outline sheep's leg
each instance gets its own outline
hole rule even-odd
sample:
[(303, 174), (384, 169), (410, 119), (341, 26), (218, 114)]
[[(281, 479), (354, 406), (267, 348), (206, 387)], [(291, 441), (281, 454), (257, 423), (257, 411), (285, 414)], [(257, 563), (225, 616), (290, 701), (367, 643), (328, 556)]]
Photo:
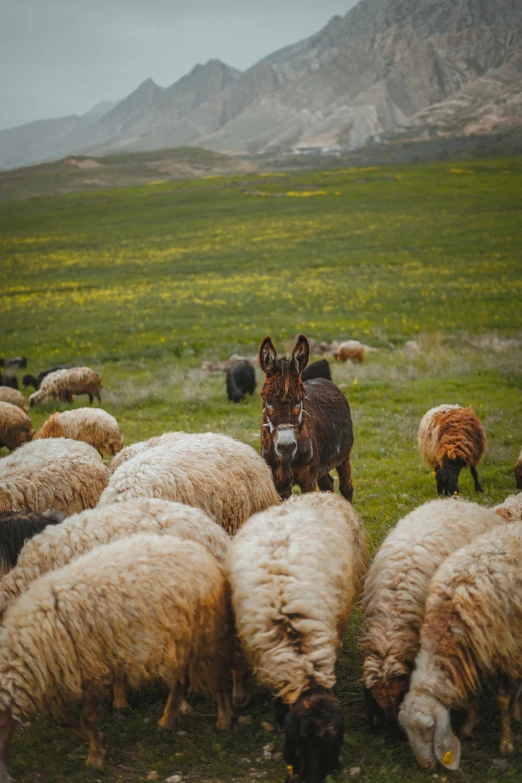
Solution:
[(333, 492), (334, 490), (334, 481), (331, 475), (327, 474), (319, 478), (317, 483), (320, 490), (324, 492), (324, 491)]
[(511, 755), (514, 750), (514, 736), (511, 724), (510, 707), (510, 682), (508, 677), (504, 674), (499, 673), (496, 696), (496, 700), (499, 708), (501, 725), (500, 748), (501, 755)]
[(479, 722), (479, 697), (477, 696), (470, 701), (467, 708), (467, 715), (466, 720), (461, 730), (461, 735), (468, 738), (472, 737)]
[(354, 488), (351, 473), (351, 458), (349, 454), (348, 457), (336, 467), (339, 478), (339, 485), (340, 493), (350, 502), (352, 502)]
[(234, 667), (232, 671), (233, 679), (233, 686), (232, 699), (233, 703), (236, 707), (243, 708), (249, 704), (251, 697), (251, 673), (243, 654), (237, 649), (234, 655)]
[(113, 686), (113, 708), (118, 710), (129, 709), (130, 706), (127, 700), (126, 691), (125, 686), (120, 682), (116, 682)]
[(5, 764), (7, 764), (9, 758), (10, 744), (11, 738), (16, 726), (16, 723), (9, 710), (0, 712), (0, 760)]
[(171, 689), (162, 716), (158, 722), (159, 726), (166, 729), (172, 729), (180, 713), (182, 705), (185, 688), (184, 684), (177, 682)]
[(476, 492), (482, 493), (483, 489), (480, 484), (478, 480), (478, 475), (475, 466), (470, 466), (470, 471), (474, 481), (474, 487)]
[(227, 692), (224, 690), (217, 693), (217, 702), (218, 712), (217, 716), (216, 727), (221, 730), (228, 730), (231, 728), (232, 714), (232, 710), (229, 697)]
[(86, 764), (89, 767), (101, 769), (103, 765), (105, 750), (103, 743), (103, 735), (99, 730), (97, 724), (97, 702), (87, 699), (84, 703), (82, 714), (85, 727), (88, 734), (89, 742), (89, 754)]
[(92, 404), (94, 398), (93, 397), (91, 393), (89, 392), (87, 392), (89, 400), (89, 404)]
[(522, 722), (522, 685), (518, 685), (517, 691), (513, 700), (512, 709), (512, 715), (517, 721)]

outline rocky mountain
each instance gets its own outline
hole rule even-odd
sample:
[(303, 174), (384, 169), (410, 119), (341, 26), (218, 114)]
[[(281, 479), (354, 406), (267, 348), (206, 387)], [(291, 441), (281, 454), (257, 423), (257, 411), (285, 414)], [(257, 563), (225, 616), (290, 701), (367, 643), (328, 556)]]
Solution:
[(0, 132), (0, 168), (82, 152), (95, 155), (193, 145), (237, 155), (342, 147), (351, 150), (370, 140), (395, 133), (421, 137), (445, 134), (494, 133), (496, 129), (522, 127), (522, 2), (516, 0), (362, 0), (343, 17), (334, 17), (323, 29), (311, 37), (273, 53), (242, 73), (216, 60), (198, 66), (166, 90), (147, 80), (133, 93), (98, 117), (66, 118), (23, 126), (13, 135), (11, 131)]

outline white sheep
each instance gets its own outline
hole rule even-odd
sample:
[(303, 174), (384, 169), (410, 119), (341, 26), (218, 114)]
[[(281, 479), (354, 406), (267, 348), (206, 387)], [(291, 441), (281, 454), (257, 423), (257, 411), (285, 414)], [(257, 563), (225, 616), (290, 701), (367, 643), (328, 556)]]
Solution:
[(17, 389), (12, 388), (5, 386), (0, 386), (0, 401), (3, 402), (9, 403), (18, 407), (27, 414), (28, 408), (24, 397), (22, 393)]
[(522, 675), (522, 523), (504, 525), (451, 555), (437, 571), (430, 586), (420, 648), (411, 682), (411, 687), (402, 704), (399, 719), (407, 734), (415, 756), (421, 768), (433, 769), (438, 761), (450, 769), (457, 769), (460, 761), (460, 743), (451, 730), (450, 711), (452, 706), (462, 704), (479, 691), (484, 675), (500, 671), (497, 699), (501, 714), (501, 731), (500, 752), (504, 755), (513, 752), (513, 736), (509, 715), (509, 678), (520, 679)]
[(84, 407), (53, 414), (42, 426), (35, 438), (54, 438), (63, 437), (83, 441), (96, 448), (99, 453), (113, 455), (120, 451), (123, 447), (123, 436), (117, 421), (114, 417), (104, 410), (99, 408), (90, 408)]
[(0, 461), (0, 511), (5, 510), (17, 511), (28, 509), (42, 513), (52, 508), (70, 514), (95, 506), (109, 478), (109, 473), (97, 451), (86, 443), (60, 438), (35, 440), (25, 444), (10, 455)]
[(307, 493), (251, 517), (233, 539), (228, 555), (228, 571), (237, 630), (244, 654), (255, 675), (290, 707), (284, 723), (285, 737), (284, 755), (286, 762), (300, 779), (307, 780), (311, 768), (320, 773), (316, 780), (322, 780), (337, 764), (343, 733), (343, 717), (330, 689), (335, 685), (335, 663), (342, 636), (367, 565), (367, 547), (364, 529), (358, 516), (349, 502), (332, 493)]
[(274, 486), (270, 469), (252, 447), (221, 434), (205, 433), (201, 434), (180, 434), (178, 439), (167, 439), (162, 443), (147, 449), (120, 465), (112, 475), (108, 485), (100, 499), (100, 506), (140, 497), (160, 497), (203, 509), (232, 535), (249, 516), (272, 505), (278, 505), (280, 501)]
[[(430, 582), (436, 570), (450, 554), (489, 531), (504, 524), (504, 520), (492, 510), (454, 497), (427, 502), (409, 513), (390, 531), (376, 554), (365, 581), (363, 600), (364, 617), (361, 644), (364, 653), (363, 682), (366, 693), (370, 727), (378, 715), (375, 704), (383, 711), (392, 729), (397, 718), (401, 698), (408, 687), (413, 666), (420, 644), (420, 630), (424, 621), (425, 607)], [(473, 731), (473, 715), (463, 732), (469, 734)]]
[(32, 423), (28, 415), (19, 406), (6, 402), (0, 401), (0, 447), (5, 446), (11, 451), (31, 440), (34, 434)]
[(233, 631), (227, 582), (223, 567), (199, 544), (167, 536), (137, 535), (99, 547), (69, 564), (36, 580), (9, 609), (0, 633), (0, 758), (6, 759), (8, 739), (16, 723), (35, 710), (43, 710), (67, 722), (67, 709), (79, 701), (83, 702), (84, 734), (89, 737), (90, 749), (87, 766), (101, 768), (104, 752), (102, 736), (97, 727), (96, 705), (113, 682), (122, 681), (132, 688), (138, 688), (152, 681), (162, 681), (172, 689), (159, 725), (171, 727), (179, 712), (185, 683), (189, 682), (192, 690), (207, 693), (218, 700), (217, 728), (228, 729), (231, 722), (231, 709), (225, 686), (232, 655)]
[(429, 410), (422, 418), (418, 432), (418, 447), (422, 459), (436, 473), (437, 490), (440, 495), (451, 495), (458, 494), (458, 479), (462, 467), (469, 467), (474, 481), (475, 490), (479, 493), (483, 491), (479, 483), (476, 467), (485, 453), (486, 440), (482, 424), (471, 407), (463, 408), (459, 405), (443, 404)]
[(38, 390), (29, 397), (30, 407), (47, 400), (54, 399), (73, 404), (75, 395), (88, 394), (90, 404), (95, 396), (101, 402), (102, 379), (100, 375), (88, 367), (73, 367), (52, 372), (44, 377)]
[(111, 474), (125, 462), (143, 452), (156, 446), (164, 444), (168, 442), (175, 442), (187, 436), (187, 433), (182, 432), (172, 431), (163, 434), (159, 436), (154, 436), (145, 441), (136, 442), (122, 449), (111, 461), (108, 466)]

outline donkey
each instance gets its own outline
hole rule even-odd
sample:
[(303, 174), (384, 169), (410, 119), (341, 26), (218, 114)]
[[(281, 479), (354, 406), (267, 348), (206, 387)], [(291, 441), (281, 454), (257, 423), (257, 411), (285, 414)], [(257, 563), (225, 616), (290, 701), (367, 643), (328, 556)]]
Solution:
[(317, 486), (323, 491), (333, 491), (334, 483), (329, 471), (336, 467), (339, 478), (341, 494), (351, 502), (353, 495), (350, 455), (353, 443), (353, 432), (349, 404), (339, 388), (329, 380), (320, 378), (302, 382), (301, 375), (309, 360), (309, 346), (307, 338), (299, 334), (290, 360), (285, 355), (278, 358), (276, 350), (270, 337), (266, 337), (261, 344), (259, 354), (259, 363), (266, 376), (261, 394), (264, 403), (261, 436), (262, 455), (272, 470), (275, 486), (282, 500), (290, 497), (293, 484), (297, 483), (303, 492), (314, 492)]

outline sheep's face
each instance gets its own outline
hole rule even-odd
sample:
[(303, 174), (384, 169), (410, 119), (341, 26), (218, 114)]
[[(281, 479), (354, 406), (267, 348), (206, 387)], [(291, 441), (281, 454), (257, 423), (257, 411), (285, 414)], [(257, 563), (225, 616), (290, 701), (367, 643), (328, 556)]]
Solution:
[(284, 721), (285, 737), (283, 751), (284, 758), (292, 777), (296, 776), (300, 783), (322, 783), (329, 774), (339, 766), (339, 755), (344, 733), (344, 721), (340, 708), (332, 694), (321, 687), (317, 687), (304, 693), (288, 713)]
[(404, 699), (399, 715), (399, 722), (406, 733), (416, 760), (420, 767), (427, 770), (436, 768), (437, 760), (449, 769), (457, 769), (460, 761), (460, 744), (457, 738), (452, 733), (449, 720), (449, 710), (436, 699), (428, 695), (411, 692)]
[(437, 491), (439, 495), (448, 496), (458, 495), (458, 480), (461, 468), (458, 466), (451, 466), (445, 465), (438, 468), (436, 472)]

